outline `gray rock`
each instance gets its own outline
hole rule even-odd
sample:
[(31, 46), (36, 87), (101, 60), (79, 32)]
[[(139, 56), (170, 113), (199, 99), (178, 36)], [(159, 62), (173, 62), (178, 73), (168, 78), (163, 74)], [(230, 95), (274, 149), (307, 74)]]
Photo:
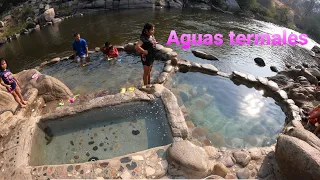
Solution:
[(196, 68), (200, 69), (201, 67), (202, 66), (198, 63), (194, 62), (190, 62), (192, 67), (192, 68)]
[(278, 84), (273, 81), (268, 81), (268, 86), (271, 90), (275, 91), (275, 92), (279, 90)]
[(156, 44), (156, 50), (159, 51), (164, 48), (164, 46), (160, 44)]
[(254, 83), (257, 82), (259, 81), (255, 78), (256, 77), (250, 74), (248, 74), (248, 80)]
[(168, 52), (164, 55), (166, 60), (170, 60), (178, 56), (178, 54), (176, 52), (172, 51), (170, 52)]
[(278, 93), (282, 99), (283, 100), (289, 99), (288, 98), (288, 97), (287, 93), (283, 90), (279, 90)]
[(222, 160), (224, 161), (222, 161), (225, 166), (229, 168), (233, 166), (234, 164), (234, 163), (231, 157), (229, 156), (226, 157)]
[(307, 143), (297, 138), (286, 135), (280, 135), (277, 140), (275, 155), (277, 163), (280, 169), (281, 173), (286, 179), (290, 179), (294, 180), (303, 179), (317, 180), (320, 176), (320, 151), (312, 147)]
[(189, 175), (194, 176), (204, 176), (207, 174), (208, 170), (208, 156), (205, 150), (202, 148), (195, 145), (189, 141), (185, 140), (181, 141), (173, 142), (171, 146), (168, 148), (167, 153), (167, 160), (169, 164), (175, 164), (180, 166), (180, 170)]
[(279, 72), (278, 71), (277, 67), (273, 66), (270, 66), (271, 71), (275, 72)]
[(251, 148), (248, 150), (252, 160), (256, 160), (261, 159), (262, 153), (260, 149), (258, 148)]
[(237, 170), (236, 174), (239, 179), (248, 179), (250, 176), (250, 172), (247, 168), (244, 168)]
[(211, 55), (208, 54), (202, 51), (198, 50), (192, 50), (192, 52), (194, 55), (195, 56), (203, 59), (212, 60), (218, 60), (215, 56)]
[(320, 71), (318, 69), (314, 68), (308, 68), (307, 70), (314, 76), (319, 80), (320, 80)]
[(174, 66), (168, 65), (167, 64), (164, 68), (164, 71), (170, 73), (172, 71), (173, 67)]
[(320, 151), (320, 140), (316, 135), (309, 131), (304, 129), (298, 128), (288, 128), (288, 130), (284, 133), (287, 135), (291, 135), (289, 136), (295, 137), (301, 140), (302, 140), (307, 143), (311, 146), (319, 151)]
[(221, 163), (217, 163), (214, 167), (214, 174), (220, 176), (224, 178), (228, 173), (229, 171), (227, 167), (223, 164)]
[(267, 161), (264, 163), (263, 163), (258, 171), (258, 175), (260, 178), (264, 178), (268, 176), (273, 173), (272, 165)]
[(167, 48), (165, 47), (163, 48), (159, 51), (163, 54), (164, 54), (174, 51), (170, 48)]
[(320, 47), (316, 45), (310, 50), (316, 53), (320, 53)]
[(290, 109), (297, 112), (297, 113), (300, 112), (300, 108), (297, 106), (293, 104), (291, 104), (290, 107)]
[(251, 158), (246, 152), (240, 151), (236, 151), (234, 152), (233, 153), (233, 157), (235, 158), (236, 162), (242, 166), (244, 166), (248, 165), (249, 161), (250, 163)]
[(240, 7), (236, 0), (226, 0), (225, 3), (227, 4), (228, 8), (227, 10), (231, 12), (235, 12), (240, 10)]
[(255, 125), (251, 130), (250, 132), (253, 134), (257, 135), (261, 135), (265, 134), (265, 129), (260, 125)]
[(299, 69), (305, 69), (300, 65), (298, 65), (294, 68)]
[(306, 78), (311, 84), (318, 85), (318, 79), (309, 72), (308, 70), (304, 69), (302, 71), (304, 77), (306, 77)]
[(135, 52), (136, 51), (135, 48), (135, 44), (133, 43), (129, 43), (124, 46), (124, 51), (131, 52)]
[(289, 65), (291, 64), (285, 63), (285, 65), (287, 68), (291, 68), (293, 66)]
[(203, 69), (204, 70), (210, 73), (217, 73), (218, 71), (218, 69), (214, 66), (210, 64), (202, 64), (201, 66)]
[(176, 0), (172, 1), (168, 1), (168, 3), (170, 8), (181, 9), (183, 8), (183, 1), (179, 0)]
[(263, 77), (258, 77), (257, 79), (261, 84), (266, 85), (268, 84), (268, 79)]
[(254, 60), (257, 65), (262, 67), (266, 65), (263, 59), (261, 58), (255, 58)]
[(158, 79), (158, 83), (162, 84), (163, 83), (165, 82), (169, 74), (170, 73), (165, 72), (162, 72), (159, 77)]
[(235, 78), (246, 79), (248, 78), (247, 74), (242, 73), (237, 71), (233, 71), (233, 75)]
[(178, 62), (178, 58), (176, 57), (172, 59), (171, 60), (171, 65), (173, 66), (177, 66), (179, 61)]
[(293, 104), (294, 106), (295, 102), (291, 99), (287, 99), (286, 102), (289, 104)]
[(309, 65), (307, 63), (303, 62), (302, 65), (303, 67), (308, 68), (309, 68)]

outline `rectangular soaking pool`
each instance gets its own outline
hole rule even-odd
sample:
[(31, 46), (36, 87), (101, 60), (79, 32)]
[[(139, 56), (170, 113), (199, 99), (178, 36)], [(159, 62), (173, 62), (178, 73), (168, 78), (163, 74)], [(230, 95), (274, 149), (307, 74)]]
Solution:
[(172, 134), (161, 98), (155, 101), (145, 102), (145, 101), (129, 103), (115, 106), (94, 109), (74, 115), (44, 122), (40, 121), (39, 125), (36, 130), (33, 139), (30, 161), (30, 166), (82, 163), (97, 160), (107, 159), (124, 155), (172, 143)]

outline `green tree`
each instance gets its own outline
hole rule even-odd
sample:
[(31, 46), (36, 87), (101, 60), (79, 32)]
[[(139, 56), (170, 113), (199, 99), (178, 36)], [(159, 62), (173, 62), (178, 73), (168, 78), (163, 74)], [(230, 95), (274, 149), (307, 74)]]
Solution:
[(249, 10), (256, 9), (259, 5), (257, 1), (255, 0), (237, 0), (238, 3), (241, 9), (245, 10)]

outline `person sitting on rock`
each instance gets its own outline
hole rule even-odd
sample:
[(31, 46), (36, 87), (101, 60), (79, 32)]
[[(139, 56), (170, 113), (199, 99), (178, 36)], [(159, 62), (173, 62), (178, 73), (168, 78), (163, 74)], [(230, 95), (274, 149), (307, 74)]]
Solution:
[(110, 44), (111, 43), (107, 41), (105, 44), (105, 48), (104, 46), (103, 51), (105, 58), (114, 58), (119, 57), (119, 54), (117, 48)]
[(307, 117), (308, 121), (308, 124), (312, 124), (312, 125), (316, 126), (316, 128), (314, 132), (314, 134), (316, 134), (320, 132), (320, 127), (319, 123), (320, 117), (320, 104), (314, 108), (310, 113), (311, 114)]
[[(16, 101), (22, 108), (26, 107), (26, 100), (25, 102), (21, 94), (20, 85), (19, 81), (13, 76), (9, 69), (7, 69), (7, 64), (5, 59), (4, 58), (0, 58), (1, 68), (0, 73), (1, 79), (0, 79), (1, 85), (5, 86), (7, 89), (7, 91), (13, 95)], [(1, 80), (2, 79), (2, 82)]]

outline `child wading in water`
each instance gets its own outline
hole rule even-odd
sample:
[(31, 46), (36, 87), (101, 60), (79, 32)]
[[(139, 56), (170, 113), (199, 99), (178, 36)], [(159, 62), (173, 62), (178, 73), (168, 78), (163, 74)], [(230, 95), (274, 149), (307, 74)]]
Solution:
[(107, 41), (105, 44), (105, 46), (103, 50), (103, 51), (105, 58), (115, 58), (119, 57), (119, 54), (117, 48), (110, 44), (111, 43)]
[(20, 87), (19, 89), (20, 84), (16, 78), (15, 79), (9, 69), (7, 69), (7, 65), (5, 60), (4, 58), (0, 58), (1, 67), (0, 74), (2, 81), (0, 79), (1, 85), (2, 85), (6, 87), (9, 93), (11, 93), (14, 97), (17, 103), (22, 107), (26, 107), (26, 101), (24, 101), (23, 96), (22, 98)]

